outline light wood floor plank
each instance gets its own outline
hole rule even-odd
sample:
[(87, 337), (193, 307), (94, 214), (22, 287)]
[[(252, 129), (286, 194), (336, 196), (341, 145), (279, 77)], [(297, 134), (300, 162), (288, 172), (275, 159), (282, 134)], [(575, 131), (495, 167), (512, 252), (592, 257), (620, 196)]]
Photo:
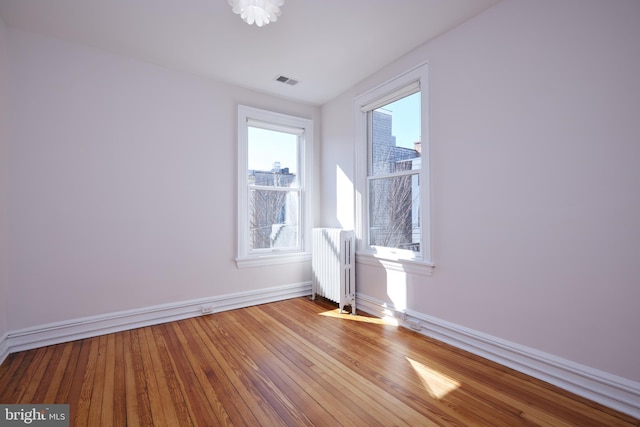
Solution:
[(34, 351), (34, 356), (30, 364), (30, 368), (23, 373), (25, 381), (20, 381), (14, 392), (14, 399), (19, 402), (30, 402), (33, 394), (39, 382), (40, 377), (43, 375), (43, 370), (46, 366), (46, 361), (43, 367), (43, 360), (47, 352), (47, 348), (39, 348)]
[(290, 300), (209, 315), (12, 354), (0, 365), (0, 403), (70, 403), (72, 426), (338, 426), (640, 426), (639, 420), (443, 343), (365, 315), (352, 316), (338, 313), (334, 304), (295, 297)]
[(89, 409), (87, 417), (87, 426), (94, 426), (102, 425), (102, 410), (104, 401), (104, 397), (107, 391), (106, 387), (110, 382), (112, 378), (108, 378), (108, 373), (106, 369), (108, 359), (107, 354), (108, 335), (103, 335), (98, 338), (98, 348), (95, 366), (94, 379), (92, 387), (91, 396), (89, 400)]
[(150, 328), (152, 333), (153, 341), (156, 345), (156, 350), (165, 382), (163, 385), (163, 393), (166, 393), (165, 397), (167, 398), (164, 403), (172, 408), (171, 425), (188, 426), (193, 425), (191, 418), (191, 414), (186, 403), (185, 395), (181, 391), (177, 373), (166, 343), (165, 332), (166, 328), (160, 324), (157, 328)]
[(73, 383), (78, 385), (77, 389), (72, 388), (73, 396), (69, 399), (71, 415), (70, 417), (74, 426), (88, 426), (89, 413), (92, 401), (92, 395), (94, 387), (94, 380), (98, 358), (99, 338), (95, 337), (84, 341), (82, 349), (81, 360), (82, 367), (73, 373), (74, 379)]
[(19, 400), (23, 402), (30, 402), (35, 400), (37, 391), (44, 380), (46, 380), (45, 375), (46, 371), (52, 356), (53, 351), (51, 347), (47, 347), (38, 349), (37, 355), (34, 361), (37, 360), (34, 367), (29, 372), (29, 380), (20, 395)]
[(138, 403), (138, 386), (144, 386), (144, 384), (137, 384), (134, 364), (132, 354), (131, 331), (126, 331), (122, 333), (123, 348), (122, 353), (123, 361), (122, 365), (124, 381), (124, 399), (123, 403), (125, 406), (123, 415), (125, 419), (125, 423), (121, 425), (127, 425), (131, 427), (136, 427), (140, 426), (140, 415)]
[(151, 328), (142, 328), (139, 332), (140, 345), (147, 386), (147, 391), (154, 425), (174, 425), (171, 423), (177, 423), (175, 411), (172, 403), (169, 399), (166, 383), (153, 338)]
[(216, 347), (218, 343), (212, 343), (206, 335), (201, 335), (202, 330), (196, 326), (196, 322), (180, 322), (183, 331), (188, 338), (190, 351), (197, 359), (197, 364), (202, 368), (202, 373), (206, 379), (201, 379), (201, 383), (205, 387), (209, 386), (212, 392), (216, 397), (217, 401), (213, 405), (217, 408), (220, 404), (224, 409), (226, 414), (230, 419), (232, 424), (245, 425), (258, 425), (258, 421), (250, 410), (245, 407), (244, 402), (237, 390), (225, 372), (223, 367), (216, 358), (216, 355), (211, 353), (211, 349)]
[(194, 425), (205, 425), (209, 422), (216, 425), (225, 426), (232, 425), (229, 414), (210, 383), (206, 373), (210, 365), (205, 361), (200, 347), (192, 340), (188, 339), (178, 322), (166, 326), (174, 333), (168, 335), (171, 340), (171, 348), (182, 349), (182, 354), (177, 354), (175, 360), (184, 380), (183, 392), (190, 397), (186, 400), (192, 405), (194, 413)]
[[(331, 393), (331, 390), (344, 390), (351, 402), (349, 406), (353, 408), (358, 407), (365, 408), (377, 422), (383, 425), (390, 425), (394, 424), (407, 425), (406, 421), (402, 419), (407, 415), (403, 413), (403, 418), (395, 415), (400, 412), (397, 406), (391, 411), (386, 407), (385, 394), (381, 396), (373, 391), (373, 387), (362, 378), (364, 384), (359, 384), (360, 379), (341, 363), (337, 363), (336, 359), (324, 349), (307, 341), (308, 336), (306, 332), (295, 332), (296, 326), (287, 326), (277, 321), (272, 326), (278, 328), (278, 333), (289, 341), (304, 354), (305, 359), (309, 361), (307, 369), (317, 377), (325, 377), (331, 383), (327, 385), (327, 392)], [(272, 313), (255, 312), (257, 316), (264, 322), (270, 321)], [(349, 414), (348, 410), (340, 412), (340, 414)], [(391, 399), (390, 406), (397, 402)]]
[[(110, 334), (106, 336), (105, 362), (104, 367), (104, 380), (102, 400), (100, 415), (101, 420), (100, 425), (108, 425), (114, 422), (114, 401), (116, 397), (115, 389), (116, 391), (116, 370), (115, 366), (116, 362), (116, 348), (115, 344), (116, 338), (116, 334)], [(119, 356), (117, 360), (121, 360)]]
[(131, 355), (132, 369), (132, 373), (135, 379), (135, 397), (137, 403), (136, 411), (138, 417), (128, 412), (128, 416), (127, 420), (128, 424), (133, 424), (138, 423), (143, 426), (148, 426), (153, 425), (153, 412), (150, 401), (149, 384), (151, 380), (148, 375), (148, 368), (146, 371), (143, 356), (141, 342), (141, 333), (142, 329), (138, 330), (130, 331), (130, 347), (128, 351)]
[(323, 365), (323, 370), (335, 367), (339, 369), (338, 376), (348, 378), (348, 382), (361, 392), (365, 394), (367, 398), (385, 413), (391, 414), (395, 413), (395, 418), (407, 425), (418, 425), (428, 420), (444, 425), (455, 425), (447, 413), (442, 411), (442, 407), (429, 403), (429, 409), (421, 413), (405, 399), (402, 393), (397, 390), (391, 376), (395, 376), (396, 368), (385, 360), (385, 370), (380, 370), (378, 365), (372, 365), (369, 358), (362, 359), (354, 357), (343, 347), (351, 345), (352, 341), (346, 337), (337, 342), (330, 339), (332, 332), (343, 336), (344, 320), (338, 328), (331, 329), (334, 318), (322, 318), (319, 323), (308, 323), (302, 316), (297, 318), (291, 310), (285, 313), (267, 306), (264, 310), (271, 316), (287, 326), (305, 341), (313, 344), (314, 348), (321, 349), (330, 361), (330, 365)]
[(48, 369), (51, 373), (51, 378), (45, 393), (42, 399), (35, 399), (39, 401), (56, 403), (56, 397), (63, 381), (64, 375), (71, 358), (73, 349), (73, 345), (60, 345), (55, 347), (56, 349), (56, 357), (52, 361), (52, 366)]
[[(64, 344), (64, 348), (71, 347), (70, 355), (65, 367), (64, 368), (64, 372), (57, 387), (57, 392), (54, 399), (45, 401), (43, 402), (62, 403), (70, 402), (69, 396), (71, 392), (73, 379), (74, 379), (74, 373), (78, 367), (83, 341), (75, 341), (75, 342)], [(50, 387), (56, 387), (53, 383)]]
[(197, 318), (195, 323), (200, 330), (201, 336), (209, 336), (215, 344), (209, 347), (209, 351), (218, 361), (222, 370), (233, 385), (242, 400), (242, 412), (251, 412), (260, 425), (276, 425), (282, 422), (276, 411), (263, 396), (258, 388), (263, 386), (255, 377), (254, 367), (248, 358), (243, 348), (233, 348), (228, 329), (229, 323), (227, 319), (228, 313), (221, 313), (212, 319)]
[(5, 360), (0, 366), (0, 384), (10, 384), (13, 374), (20, 364), (22, 359), (26, 356), (26, 352), (19, 352), (17, 353), (12, 353), (7, 356)]
[[(260, 319), (256, 311), (247, 310), (245, 315), (238, 313), (242, 318), (246, 327), (259, 332), (253, 334), (256, 340), (267, 350), (266, 357), (270, 357), (274, 366), (275, 374), (280, 382), (291, 382), (298, 385), (305, 393), (296, 393), (296, 397), (303, 399), (302, 407), (304, 411), (323, 411), (328, 412), (327, 419), (333, 417), (336, 425), (344, 423), (351, 425), (364, 422), (371, 426), (382, 424), (367, 412), (360, 410), (360, 406), (355, 404), (350, 398), (351, 392), (346, 393), (333, 381), (326, 375), (316, 375), (314, 370), (309, 369), (313, 364), (309, 359), (303, 356), (291, 345), (291, 341), (282, 339), (279, 334), (268, 334), (267, 324)], [(308, 399), (304, 395), (308, 395)]]
[[(124, 366), (125, 355), (124, 346), (124, 334), (113, 334), (114, 340), (114, 348), (113, 383), (112, 398), (113, 400), (111, 416), (111, 420), (114, 426), (122, 426), (126, 425), (126, 386)], [(103, 413), (105, 412), (103, 408)]]
[[(327, 411), (326, 407), (314, 404), (308, 405), (306, 403), (314, 400), (304, 386), (304, 380), (297, 375), (293, 375), (290, 369), (279, 360), (277, 355), (273, 353), (254, 331), (261, 326), (249, 315), (237, 316), (238, 312), (231, 313), (231, 315), (241, 333), (235, 336), (236, 340), (246, 343), (247, 352), (250, 358), (256, 361), (257, 370), (264, 372), (263, 378), (270, 391), (267, 393), (276, 397), (282, 403), (295, 425), (312, 425), (310, 419), (331, 419), (332, 415)], [(295, 381), (290, 377), (295, 376)]]

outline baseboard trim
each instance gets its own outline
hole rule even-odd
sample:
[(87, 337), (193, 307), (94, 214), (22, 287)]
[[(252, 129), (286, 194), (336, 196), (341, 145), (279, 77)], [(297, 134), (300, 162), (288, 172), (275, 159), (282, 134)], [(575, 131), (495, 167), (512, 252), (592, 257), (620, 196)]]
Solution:
[(0, 363), (10, 353), (122, 331), (219, 312), (309, 295), (311, 294), (311, 282), (303, 282), (289, 285), (190, 300), (88, 317), (73, 319), (66, 321), (46, 324), (9, 332), (0, 341)]
[(0, 337), (0, 363), (1, 365), (9, 354), (8, 339), (7, 341), (8, 336), (9, 335), (5, 334), (4, 335)]
[(640, 383), (623, 378), (546, 353), (418, 312), (410, 310), (397, 310), (389, 304), (372, 297), (357, 293), (358, 309), (379, 317), (394, 317), (400, 325), (414, 330), (419, 333), (449, 344), (554, 385), (583, 397), (640, 419)]

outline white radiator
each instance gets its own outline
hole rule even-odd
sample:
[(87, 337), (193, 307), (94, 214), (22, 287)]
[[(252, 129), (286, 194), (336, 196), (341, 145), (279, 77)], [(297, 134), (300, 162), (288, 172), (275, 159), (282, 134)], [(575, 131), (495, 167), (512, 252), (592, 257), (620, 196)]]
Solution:
[(356, 314), (355, 283), (355, 237), (353, 231), (333, 228), (313, 228), (313, 237), (312, 268), (313, 272), (312, 285), (312, 300), (318, 295), (338, 303), (341, 313), (345, 306), (351, 305), (352, 314)]

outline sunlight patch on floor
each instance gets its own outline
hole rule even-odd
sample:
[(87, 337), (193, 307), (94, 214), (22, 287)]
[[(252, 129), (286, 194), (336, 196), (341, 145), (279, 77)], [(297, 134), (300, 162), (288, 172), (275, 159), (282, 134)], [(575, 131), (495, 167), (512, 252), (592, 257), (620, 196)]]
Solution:
[(422, 382), (427, 392), (433, 397), (437, 399), (441, 399), (451, 392), (455, 390), (462, 385), (454, 379), (419, 362), (407, 357), (407, 359)]
[(394, 326), (398, 326), (398, 321), (394, 318), (381, 318), (364, 316), (358, 315), (354, 315), (347, 313), (340, 313), (339, 309), (331, 310), (320, 313), (320, 315), (328, 317), (338, 318), (347, 320), (377, 324), (390, 325)]

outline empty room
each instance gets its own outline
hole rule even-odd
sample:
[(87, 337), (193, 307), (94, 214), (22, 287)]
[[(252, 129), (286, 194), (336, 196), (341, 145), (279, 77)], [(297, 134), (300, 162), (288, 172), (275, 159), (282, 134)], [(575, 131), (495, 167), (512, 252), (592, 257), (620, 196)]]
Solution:
[(639, 0), (0, 0), (0, 425), (287, 425), (640, 426), (640, 4)]

